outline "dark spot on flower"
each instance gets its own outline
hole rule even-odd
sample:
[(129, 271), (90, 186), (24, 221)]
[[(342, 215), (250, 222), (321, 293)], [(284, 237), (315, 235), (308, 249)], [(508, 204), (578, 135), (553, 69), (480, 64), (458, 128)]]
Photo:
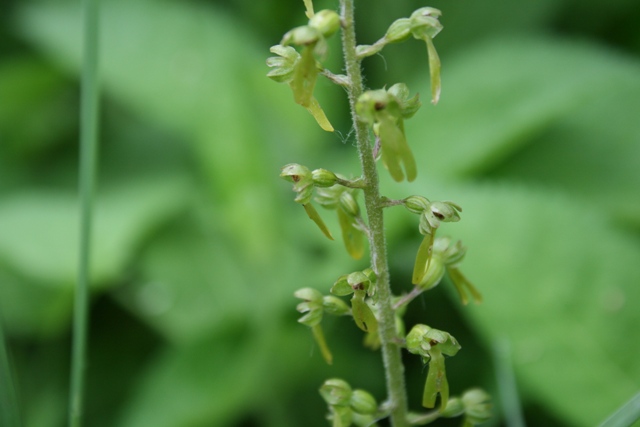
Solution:
[(379, 111), (385, 108), (386, 106), (386, 104), (382, 102), (376, 102), (374, 106), (374, 109), (377, 111)]

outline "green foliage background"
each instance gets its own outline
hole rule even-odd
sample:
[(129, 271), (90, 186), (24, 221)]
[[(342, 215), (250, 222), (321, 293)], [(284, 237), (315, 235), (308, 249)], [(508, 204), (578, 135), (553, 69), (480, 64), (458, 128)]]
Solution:
[[(305, 110), (293, 103), (289, 89), (266, 79), (268, 50), (287, 29), (305, 22), (302, 1), (203, 1), (116, 0), (103, 2), (101, 72), (103, 91), (99, 185), (94, 254), (86, 424), (93, 427), (327, 426), (317, 388), (326, 377), (339, 376), (384, 398), (380, 355), (361, 349), (359, 332), (344, 318), (327, 323), (326, 330), (336, 361), (326, 368), (306, 328), (296, 323), (294, 290), (307, 285), (327, 290), (339, 275), (367, 266), (350, 260), (339, 243), (328, 243), (293, 202), (289, 186), (277, 178), (281, 165), (294, 162), (355, 175), (358, 170), (343, 91), (321, 80), (318, 98), (339, 133), (324, 134)], [(457, 201), (464, 209), (462, 222), (443, 226), (443, 233), (461, 238), (470, 249), (462, 269), (484, 293), (485, 304), (462, 309), (446, 283), (413, 304), (407, 319), (452, 332), (464, 349), (447, 364), (453, 394), (478, 384), (496, 396), (495, 426), (502, 424), (492, 356), (496, 341), (508, 339), (516, 378), (529, 425), (595, 426), (640, 388), (640, 47), (640, 5), (636, 0), (594, 1), (435, 0), (427, 5), (441, 8), (445, 29), (435, 40), (443, 62), (443, 93), (439, 106), (426, 105), (405, 127), (420, 169), (416, 183), (397, 185), (383, 177), (383, 193), (398, 198), (411, 194)], [(27, 427), (61, 427), (66, 420), (71, 310), (77, 258), (77, 150), (81, 18), (78, 2), (4, 0), (0, 17), (0, 315), (14, 368), (21, 412)], [(426, 50), (420, 42), (389, 47), (364, 63), (371, 88), (402, 81), (428, 98), (429, 88)], [(413, 257), (419, 243), (415, 218), (400, 208), (387, 216), (394, 289), (409, 289)], [(411, 0), (366, 0), (356, 4), (360, 43), (374, 42), (393, 21), (427, 4)], [(406, 358), (411, 405), (418, 409), (425, 374), (416, 358)], [(336, 43), (329, 52), (334, 71), (342, 70)], [(315, 6), (335, 8), (334, 1), (324, 0)]]

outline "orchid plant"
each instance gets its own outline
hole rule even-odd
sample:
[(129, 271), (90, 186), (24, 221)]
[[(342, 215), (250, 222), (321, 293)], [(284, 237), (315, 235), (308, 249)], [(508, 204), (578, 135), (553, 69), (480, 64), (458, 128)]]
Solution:
[[(422, 105), (418, 94), (413, 95), (405, 83), (397, 83), (381, 89), (365, 90), (360, 65), (365, 58), (377, 54), (387, 46), (414, 38), (425, 42), (430, 70), (431, 102), (437, 104), (441, 94), (440, 61), (433, 41), (443, 28), (440, 22), (441, 12), (435, 8), (423, 7), (391, 23), (383, 37), (371, 45), (356, 44), (354, 21), (354, 0), (339, 0), (339, 12), (332, 10), (314, 11), (312, 0), (304, 0), (308, 24), (287, 31), (279, 44), (272, 47), (271, 52), (276, 55), (266, 61), (271, 69), (267, 76), (290, 87), (295, 102), (305, 108), (324, 131), (333, 132), (334, 128), (314, 95), (317, 79), (322, 75), (348, 92), (352, 122), (362, 171), (362, 176), (352, 179), (326, 169), (313, 169), (294, 163), (282, 167), (281, 177), (292, 183), (296, 202), (302, 205), (307, 215), (328, 239), (335, 239), (313, 203), (337, 212), (342, 239), (348, 254), (355, 259), (363, 259), (368, 244), (370, 264), (365, 270), (339, 275), (327, 294), (312, 288), (300, 288), (294, 295), (301, 300), (296, 309), (304, 315), (298, 321), (310, 328), (325, 361), (331, 365), (333, 357), (321, 325), (325, 315), (348, 316), (365, 334), (364, 342), (369, 348), (381, 350), (385, 371), (388, 397), (380, 405), (368, 391), (352, 388), (346, 380), (335, 378), (326, 380), (319, 391), (328, 405), (329, 419), (334, 427), (371, 426), (387, 416), (392, 426), (426, 425), (442, 417), (462, 416), (464, 426), (474, 426), (489, 419), (491, 404), (487, 393), (479, 389), (468, 390), (459, 397), (450, 397), (444, 358), (454, 356), (462, 347), (450, 333), (422, 324), (414, 325), (407, 335), (403, 319), (407, 306), (416, 296), (436, 287), (447, 274), (465, 305), (470, 297), (479, 304), (481, 294), (461, 272), (459, 266), (466, 253), (465, 247), (447, 237), (435, 237), (441, 224), (459, 221), (462, 208), (452, 201), (432, 201), (423, 196), (412, 195), (401, 200), (392, 200), (379, 194), (378, 160), (396, 182), (413, 181), (417, 175), (417, 165), (405, 134), (405, 121), (414, 116)], [(411, 292), (396, 296), (392, 293), (384, 231), (383, 210), (400, 205), (419, 217), (417, 231), (424, 236), (416, 255), (412, 280), (414, 287)], [(430, 412), (409, 412), (401, 353), (402, 349), (419, 356), (428, 369), (422, 403)], [(322, 65), (329, 54), (327, 39), (340, 32), (346, 74), (335, 74)], [(340, 297), (350, 296), (350, 305)]]

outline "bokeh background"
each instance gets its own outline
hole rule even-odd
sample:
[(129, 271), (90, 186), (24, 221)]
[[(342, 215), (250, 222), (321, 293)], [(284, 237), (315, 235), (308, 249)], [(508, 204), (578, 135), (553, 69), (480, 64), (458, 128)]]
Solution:
[[(325, 378), (337, 376), (384, 399), (380, 354), (361, 348), (362, 335), (348, 319), (329, 319), (324, 326), (336, 360), (331, 368), (324, 364), (306, 327), (298, 324), (293, 290), (307, 285), (327, 291), (337, 276), (367, 267), (366, 261), (351, 261), (340, 243), (327, 241), (294, 202), (290, 185), (277, 178), (281, 165), (295, 162), (357, 176), (358, 166), (343, 91), (321, 79), (317, 96), (338, 132), (323, 133), (304, 109), (294, 104), (289, 88), (266, 79), (268, 50), (288, 29), (305, 23), (302, 0), (177, 1), (117, 0), (103, 2), (101, 69), (103, 87), (97, 216), (96, 220), (86, 408), (87, 427), (324, 426), (326, 409), (316, 390)], [(494, 395), (496, 414), (490, 425), (505, 425), (500, 402), (501, 380), (514, 373), (521, 407), (529, 426), (595, 426), (640, 389), (640, 5), (634, 0), (443, 1), (368, 0), (356, 2), (359, 42), (374, 43), (392, 21), (428, 4), (442, 9), (445, 30), (434, 40), (443, 62), (443, 96), (437, 108), (428, 103), (406, 124), (409, 142), (419, 163), (419, 178), (413, 183), (394, 184), (383, 174), (383, 193), (395, 199), (412, 194), (457, 201), (464, 209), (461, 223), (443, 225), (440, 233), (462, 239), (469, 250), (462, 269), (484, 294), (484, 304), (462, 307), (447, 282), (411, 304), (407, 324), (421, 322), (450, 332), (462, 343), (462, 351), (446, 363), (453, 395), (479, 385)], [(57, 427), (66, 424), (72, 294), (76, 274), (78, 230), (77, 171), (81, 16), (78, 2), (3, 0), (0, 15), (0, 315), (14, 369), (21, 413), (26, 427)], [(371, 89), (402, 82), (429, 99), (427, 48), (420, 41), (391, 46), (363, 63)], [(388, 213), (388, 244), (395, 292), (408, 291), (413, 258), (420, 241), (416, 217), (399, 207)], [(426, 373), (417, 357), (406, 357), (410, 402), (418, 410)], [(341, 60), (336, 39), (331, 44), (327, 66), (341, 73)], [(316, 9), (337, 7), (334, 1), (316, 1)], [(332, 229), (338, 230), (331, 212), (321, 212)]]

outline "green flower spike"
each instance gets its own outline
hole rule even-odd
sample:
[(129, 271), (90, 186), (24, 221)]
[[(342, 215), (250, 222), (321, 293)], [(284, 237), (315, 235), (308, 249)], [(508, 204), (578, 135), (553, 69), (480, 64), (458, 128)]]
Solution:
[(296, 308), (299, 313), (306, 313), (297, 321), (311, 328), (314, 338), (320, 349), (322, 356), (328, 364), (332, 364), (332, 356), (325, 339), (323, 331), (320, 324), (322, 320), (324, 308), (324, 302), (322, 294), (318, 291), (312, 288), (304, 288), (297, 290), (294, 294), (295, 297), (303, 300), (303, 302), (298, 304)]
[(312, 172), (304, 166), (297, 164), (288, 164), (282, 168), (280, 176), (286, 180), (294, 184), (293, 189), (297, 194), (294, 201), (301, 204), (308, 216), (319, 228), (328, 239), (334, 240), (333, 236), (316, 210), (311, 203), (312, 196), (315, 182)]
[(441, 63), (433, 42), (433, 38), (442, 30), (442, 26), (438, 19), (441, 15), (441, 11), (437, 9), (429, 7), (425, 7), (417, 10), (410, 16), (411, 28), (411, 32), (414, 38), (426, 41), (429, 60), (432, 98), (432, 103), (437, 104), (440, 98), (441, 86), (441, 79), (440, 75)]
[(449, 389), (445, 367), (444, 356), (453, 356), (460, 350), (460, 346), (453, 336), (446, 332), (438, 330), (422, 324), (416, 324), (406, 337), (407, 348), (409, 352), (420, 355), (424, 363), (429, 363), (429, 369), (424, 390), (422, 403), (425, 408), (434, 408), (438, 393), (441, 399), (441, 411), (447, 407), (449, 395)]
[(407, 143), (404, 131), (403, 119), (412, 115), (419, 106), (419, 102), (415, 96), (410, 100), (397, 98), (395, 94), (404, 95), (405, 85), (394, 85), (390, 91), (381, 90), (367, 91), (360, 96), (356, 104), (356, 111), (360, 120), (373, 126), (374, 132), (380, 139), (382, 153), (381, 154), (383, 164), (395, 181), (399, 182), (403, 180), (406, 173), (407, 181), (413, 181), (417, 175), (417, 169), (414, 157)]
[[(330, 187), (318, 189), (316, 200), (319, 204), (328, 209), (336, 209), (345, 247), (350, 256), (355, 259), (361, 259), (365, 251), (365, 237), (358, 220), (360, 217), (360, 209), (355, 196), (357, 194), (355, 189), (347, 188), (341, 185), (334, 185)], [(336, 178), (337, 182), (347, 180), (337, 176)]]

